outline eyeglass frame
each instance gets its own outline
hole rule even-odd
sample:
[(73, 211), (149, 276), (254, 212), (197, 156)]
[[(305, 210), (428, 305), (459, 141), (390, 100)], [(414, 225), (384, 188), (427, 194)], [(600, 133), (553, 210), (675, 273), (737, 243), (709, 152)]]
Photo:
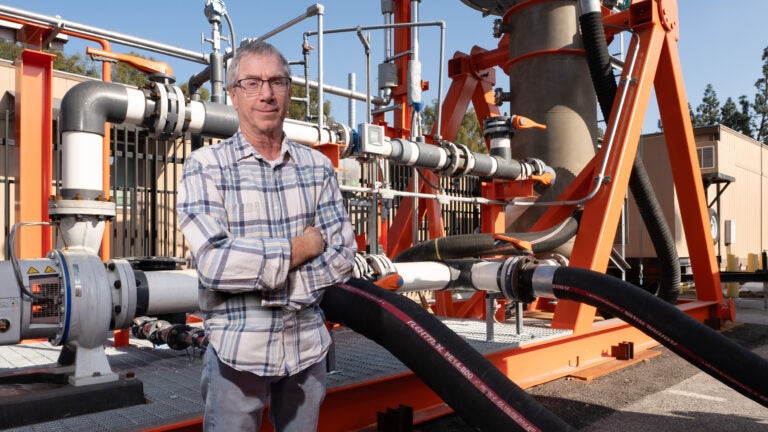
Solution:
[[(292, 77), (274, 77), (266, 79), (262, 79), (253, 77), (246, 77), (248, 78), (243, 78), (236, 81), (233, 87), (238, 87), (247, 95), (254, 96), (260, 94), (263, 90), (263, 86), (265, 82), (268, 83), (270, 90), (275, 94), (282, 94), (287, 93), (291, 86), (292, 81)], [(258, 90), (251, 93), (240, 83), (248, 80), (258, 81), (259, 85)], [(277, 92), (273, 86), (273, 83), (277, 83), (281, 80), (286, 83), (285, 90), (277, 90)]]

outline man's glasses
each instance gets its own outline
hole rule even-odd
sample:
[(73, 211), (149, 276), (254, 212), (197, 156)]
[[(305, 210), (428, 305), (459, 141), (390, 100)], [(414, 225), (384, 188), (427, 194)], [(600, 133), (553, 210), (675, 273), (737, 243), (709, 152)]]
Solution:
[(287, 92), (291, 84), (291, 78), (287, 77), (276, 77), (268, 79), (246, 78), (242, 79), (236, 81), (235, 86), (241, 88), (246, 95), (257, 95), (262, 91), (264, 83), (268, 83), (270, 88), (274, 94), (283, 94)]

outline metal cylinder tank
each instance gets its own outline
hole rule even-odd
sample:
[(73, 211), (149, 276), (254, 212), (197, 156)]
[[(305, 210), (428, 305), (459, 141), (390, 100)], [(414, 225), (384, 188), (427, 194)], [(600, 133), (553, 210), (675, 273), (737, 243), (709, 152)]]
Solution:
[[(522, 115), (547, 125), (547, 130), (529, 129), (518, 130), (511, 142), (513, 158), (536, 157), (555, 169), (558, 182), (543, 194), (538, 200), (554, 201), (595, 154), (597, 122), (597, 104), (579, 30), (576, 0), (529, 0), (516, 2), (503, 16), (503, 30), (509, 34), (510, 59), (503, 68), (510, 78), (510, 114)], [(509, 210), (507, 224), (516, 231), (529, 229), (546, 209), (541, 206)], [(513, 220), (511, 215), (519, 214), (521, 210), (525, 211)]]

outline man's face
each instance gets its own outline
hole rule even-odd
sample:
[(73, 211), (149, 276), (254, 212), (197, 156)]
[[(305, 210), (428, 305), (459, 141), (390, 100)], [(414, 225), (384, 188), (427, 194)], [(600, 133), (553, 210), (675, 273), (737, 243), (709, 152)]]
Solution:
[(277, 57), (270, 55), (247, 55), (241, 59), (238, 72), (237, 81), (250, 78), (265, 80), (260, 83), (260, 90), (254, 94), (247, 94), (245, 90), (237, 85), (229, 91), (233, 104), (238, 113), (240, 125), (244, 132), (259, 135), (265, 135), (278, 138), (282, 135), (283, 121), (287, 115), (291, 97), (291, 89), (289, 83), (286, 91), (275, 91), (266, 80), (277, 78), (287, 78), (285, 71)]

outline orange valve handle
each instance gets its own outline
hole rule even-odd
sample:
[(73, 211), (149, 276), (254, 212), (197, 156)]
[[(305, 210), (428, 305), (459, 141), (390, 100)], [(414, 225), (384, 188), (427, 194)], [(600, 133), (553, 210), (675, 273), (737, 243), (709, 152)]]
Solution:
[(387, 290), (393, 291), (399, 289), (403, 284), (403, 279), (399, 274), (395, 273), (391, 273), (384, 276), (373, 283), (378, 286)]
[(551, 186), (554, 182), (554, 178), (553, 174), (549, 173), (543, 173), (545, 174), (537, 175), (531, 175), (530, 178), (535, 181), (536, 181), (544, 185)]
[(90, 47), (86, 47), (86, 53), (97, 60), (106, 61), (119, 61), (127, 64), (135, 69), (149, 74), (156, 73), (160, 73), (172, 76), (173, 74), (172, 68), (166, 63), (145, 59), (134, 55), (115, 53), (110, 51), (106, 51)]
[(512, 126), (516, 129), (522, 129), (535, 128), (544, 130), (548, 128), (546, 125), (538, 123), (528, 118), (518, 115), (514, 115), (512, 118)]

